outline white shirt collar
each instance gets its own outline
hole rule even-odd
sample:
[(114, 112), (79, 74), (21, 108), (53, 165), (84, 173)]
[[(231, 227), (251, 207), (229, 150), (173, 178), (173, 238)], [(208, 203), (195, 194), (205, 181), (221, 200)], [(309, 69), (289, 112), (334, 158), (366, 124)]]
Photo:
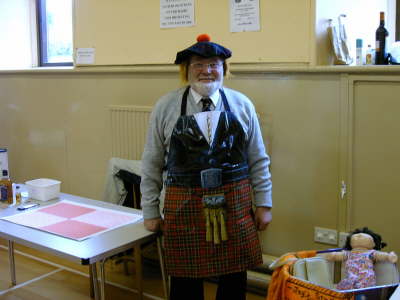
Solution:
[[(198, 93), (192, 88), (190, 88), (190, 92), (196, 104), (200, 104), (199, 103), (204, 96), (203, 96)], [(215, 107), (216, 107), (219, 100), (220, 96), (219, 90), (218, 90), (208, 97), (211, 99), (214, 106)]]

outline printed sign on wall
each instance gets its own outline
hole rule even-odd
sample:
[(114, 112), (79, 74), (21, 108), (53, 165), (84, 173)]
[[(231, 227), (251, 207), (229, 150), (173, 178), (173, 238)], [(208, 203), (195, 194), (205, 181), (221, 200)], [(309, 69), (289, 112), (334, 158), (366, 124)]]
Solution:
[(230, 14), (231, 32), (257, 31), (261, 30), (260, 29), (260, 13), (259, 0), (230, 0), (231, 3), (230, 8)]
[(194, 26), (194, 0), (160, 0), (160, 28), (166, 28), (187, 27)]

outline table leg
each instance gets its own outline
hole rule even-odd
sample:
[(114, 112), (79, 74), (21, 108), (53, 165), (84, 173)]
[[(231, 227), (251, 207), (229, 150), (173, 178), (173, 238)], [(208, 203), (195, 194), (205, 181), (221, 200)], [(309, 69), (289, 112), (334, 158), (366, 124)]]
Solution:
[(15, 286), (16, 284), (16, 277), (15, 266), (14, 249), (14, 245), (12, 241), (8, 241), (8, 246), (9, 260), (10, 274), (11, 278), (11, 282), (12, 286)]
[(138, 245), (134, 247), (135, 266), (136, 268), (136, 278), (138, 294), (138, 299), (141, 300), (143, 299), (143, 291), (142, 264), (141, 245)]
[(162, 237), (161, 235), (157, 237), (157, 245), (161, 271), (163, 284), (165, 299), (169, 300), (169, 284), (167, 276), (165, 270), (165, 266), (163, 257), (162, 244)]
[(99, 264), (100, 264), (100, 296), (101, 300), (105, 300), (105, 266), (105, 259), (104, 259), (102, 260), (101, 260)]
[(94, 299), (96, 300), (100, 300), (99, 289), (98, 283), (97, 272), (96, 263), (91, 263), (93, 264), (90, 264), (92, 279), (94, 295)]
[(93, 271), (91, 266), (89, 266), (89, 274), (90, 290), (90, 297), (93, 298), (94, 298), (94, 293), (93, 278)]

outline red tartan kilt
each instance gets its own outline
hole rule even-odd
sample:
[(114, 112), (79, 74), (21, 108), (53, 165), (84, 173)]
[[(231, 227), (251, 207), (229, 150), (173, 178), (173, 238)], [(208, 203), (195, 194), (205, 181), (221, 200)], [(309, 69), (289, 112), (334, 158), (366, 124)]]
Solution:
[(180, 277), (206, 277), (244, 271), (262, 263), (261, 249), (251, 210), (251, 189), (248, 178), (237, 182), (226, 184), (212, 191), (216, 193), (224, 193), (227, 205), (226, 212), (227, 212), (226, 225), (229, 240), (216, 244), (206, 241), (206, 232), (205, 217), (203, 212), (202, 199), (203, 192), (208, 192), (200, 187), (191, 188), (171, 186), (167, 186), (164, 207), (164, 242), (166, 267), (169, 275)]

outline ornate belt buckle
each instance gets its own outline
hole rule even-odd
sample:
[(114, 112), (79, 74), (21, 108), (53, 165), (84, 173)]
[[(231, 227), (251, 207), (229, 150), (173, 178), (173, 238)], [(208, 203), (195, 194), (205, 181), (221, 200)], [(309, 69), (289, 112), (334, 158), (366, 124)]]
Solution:
[(203, 195), (202, 201), (203, 203), (203, 207), (216, 209), (217, 208), (221, 208), (225, 206), (225, 199), (224, 194), (213, 194), (211, 195)]
[(221, 186), (222, 186), (222, 169), (214, 168), (210, 168), (200, 172), (201, 178), (201, 184), (202, 188), (215, 188)]

